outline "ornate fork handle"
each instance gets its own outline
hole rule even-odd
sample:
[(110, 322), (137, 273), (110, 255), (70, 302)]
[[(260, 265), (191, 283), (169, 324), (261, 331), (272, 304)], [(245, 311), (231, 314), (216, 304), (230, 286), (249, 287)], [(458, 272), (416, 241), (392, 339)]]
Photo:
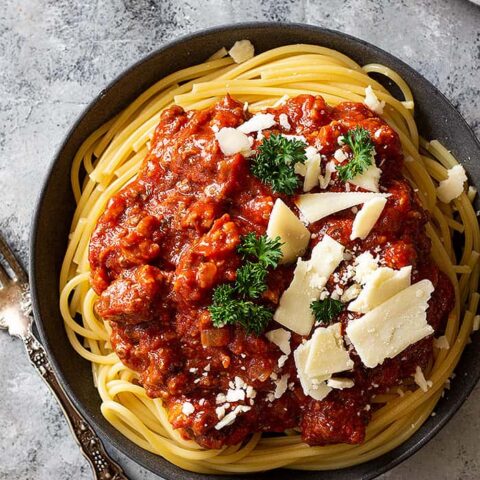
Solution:
[(80, 447), (83, 454), (90, 463), (94, 472), (96, 480), (128, 480), (120, 466), (111, 459), (106, 452), (100, 439), (93, 430), (84, 420), (65, 394), (56, 377), (43, 347), (30, 331), (23, 339), (30, 361), (52, 391), (58, 400), (60, 404), (71, 429)]

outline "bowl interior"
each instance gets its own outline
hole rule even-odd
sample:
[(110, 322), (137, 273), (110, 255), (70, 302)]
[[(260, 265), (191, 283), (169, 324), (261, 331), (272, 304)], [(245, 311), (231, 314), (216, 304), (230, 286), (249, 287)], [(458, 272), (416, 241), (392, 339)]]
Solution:
[[(117, 448), (143, 466), (167, 479), (204, 479), (216, 477), (185, 472), (162, 458), (145, 451), (126, 439), (103, 418), (100, 411), (100, 399), (92, 381), (90, 364), (77, 355), (67, 339), (58, 305), (58, 281), (61, 264), (66, 247), (70, 224), (75, 207), (70, 185), (69, 174), (73, 157), (83, 141), (89, 134), (125, 107), (147, 88), (165, 75), (202, 61), (223, 46), (230, 46), (237, 40), (248, 38), (254, 43), (257, 53), (280, 46), (295, 43), (311, 43), (336, 49), (348, 55), (361, 64), (373, 62), (382, 63), (395, 69), (412, 88), (416, 102), (416, 119), (422, 135), (430, 139), (436, 138), (445, 144), (466, 167), (472, 183), (480, 187), (480, 164), (474, 160), (480, 156), (480, 145), (464, 120), (443, 95), (421, 76), (401, 61), (372, 45), (341, 33), (311, 26), (296, 24), (265, 24), (253, 23), (215, 28), (181, 38), (160, 49), (122, 74), (94, 100), (68, 134), (53, 163), (44, 185), (35, 215), (31, 240), (30, 271), (33, 301), (37, 327), (55, 368), (69, 396), (93, 426)], [(416, 434), (396, 449), (372, 461), (346, 469), (330, 472), (295, 472), (295, 479), (340, 479), (345, 480), (370, 479), (388, 470), (412, 454), (437, 433), (465, 400), (480, 376), (480, 351), (475, 341), (465, 349), (457, 370), (457, 376), (451, 390), (438, 403), (435, 417), (429, 418)], [(292, 471), (280, 470), (274, 473), (256, 474), (255, 479), (268, 478), (286, 479), (292, 477)], [(253, 477), (245, 475), (221, 477), (236, 479)]]

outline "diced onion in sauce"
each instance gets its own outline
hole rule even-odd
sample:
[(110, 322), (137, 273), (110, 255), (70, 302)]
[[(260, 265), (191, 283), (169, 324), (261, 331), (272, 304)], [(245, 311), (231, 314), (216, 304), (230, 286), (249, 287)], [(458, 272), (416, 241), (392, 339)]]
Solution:
[(219, 347), (226, 346), (229, 342), (230, 339), (229, 330), (225, 328), (216, 328), (210, 329), (202, 330), (201, 335), (201, 342), (204, 347)]

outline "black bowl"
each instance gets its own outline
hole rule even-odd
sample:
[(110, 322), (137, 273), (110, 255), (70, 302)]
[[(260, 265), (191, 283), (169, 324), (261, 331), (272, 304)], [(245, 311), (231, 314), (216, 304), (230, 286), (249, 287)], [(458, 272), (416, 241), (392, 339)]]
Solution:
[[(480, 186), (480, 165), (473, 159), (480, 158), (480, 145), (466, 122), (443, 95), (424, 78), (400, 60), (372, 45), (342, 33), (312, 26), (297, 24), (248, 23), (211, 29), (181, 38), (164, 46), (123, 73), (94, 99), (68, 134), (47, 175), (34, 218), (30, 254), (30, 275), (36, 324), (54, 367), (69, 397), (96, 430), (122, 452), (143, 466), (167, 479), (208, 479), (216, 476), (198, 475), (184, 471), (165, 460), (138, 447), (115, 430), (101, 415), (99, 395), (93, 385), (90, 364), (75, 353), (67, 338), (58, 306), (59, 294), (58, 279), (75, 205), (69, 182), (69, 172), (74, 155), (87, 136), (134, 100), (138, 95), (158, 80), (170, 73), (198, 63), (223, 46), (230, 46), (237, 40), (249, 38), (258, 52), (293, 43), (308, 43), (321, 45), (341, 51), (361, 64), (376, 62), (384, 64), (396, 70), (412, 88), (416, 103), (416, 119), (422, 135), (429, 139), (438, 138), (464, 164), (473, 184)], [(472, 390), (480, 376), (480, 350), (475, 341), (466, 348), (457, 369), (457, 376), (450, 391), (438, 403), (435, 417), (430, 417), (410, 439), (392, 451), (376, 459), (357, 466), (331, 472), (295, 472), (294, 477), (298, 479), (371, 479), (390, 469), (414, 453), (433, 437), (456, 412)], [(292, 479), (292, 471), (279, 470), (274, 473), (256, 474), (256, 478)], [(252, 476), (223, 476), (230, 479), (252, 478)]]

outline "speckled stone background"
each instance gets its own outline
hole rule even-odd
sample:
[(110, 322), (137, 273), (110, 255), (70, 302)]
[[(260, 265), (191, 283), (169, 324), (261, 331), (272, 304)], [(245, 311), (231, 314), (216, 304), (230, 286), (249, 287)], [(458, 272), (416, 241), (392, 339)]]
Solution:
[[(166, 0), (1, 0), (0, 12), (0, 228), (26, 265), (28, 257), (27, 247), (31, 215), (40, 186), (57, 146), (80, 112), (107, 83), (130, 64), (176, 36), (209, 26), (234, 22), (259, 20), (304, 22), (341, 30), (376, 44), (406, 61), (433, 82), (458, 108), (476, 132), (480, 136), (480, 7), (465, 0), (392, 0), (388, 1), (370, 0), (321, 1), (307, 0)], [(90, 468), (80, 454), (50, 393), (29, 366), (20, 343), (2, 332), (0, 338), (0, 480), (85, 480), (91, 478)], [(449, 425), (428, 445), (413, 457), (386, 475), (382, 479), (472, 480), (480, 478), (480, 459), (478, 451), (480, 426), (480, 388), (477, 388)], [(131, 479), (159, 479), (112, 451)]]

